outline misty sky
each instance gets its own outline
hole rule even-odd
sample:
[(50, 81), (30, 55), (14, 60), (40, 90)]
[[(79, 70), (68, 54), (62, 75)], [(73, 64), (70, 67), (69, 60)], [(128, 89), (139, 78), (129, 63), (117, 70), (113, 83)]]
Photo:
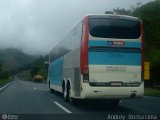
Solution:
[(102, 14), (106, 11), (108, 11), (118, 7), (121, 8), (129, 9), (131, 5), (136, 5), (137, 2), (142, 2), (143, 4), (152, 0), (0, 0), (0, 48), (9, 48), (7, 47), (19, 48), (26, 52), (34, 54), (36, 53), (40, 54), (44, 54), (49, 52), (71, 29), (82, 19), (84, 15), (89, 14)]

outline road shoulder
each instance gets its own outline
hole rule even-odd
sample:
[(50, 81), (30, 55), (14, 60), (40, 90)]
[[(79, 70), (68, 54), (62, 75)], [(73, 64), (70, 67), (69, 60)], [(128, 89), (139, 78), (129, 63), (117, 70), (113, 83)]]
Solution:
[(0, 87), (0, 91), (1, 91), (11, 84), (11, 82), (8, 83)]

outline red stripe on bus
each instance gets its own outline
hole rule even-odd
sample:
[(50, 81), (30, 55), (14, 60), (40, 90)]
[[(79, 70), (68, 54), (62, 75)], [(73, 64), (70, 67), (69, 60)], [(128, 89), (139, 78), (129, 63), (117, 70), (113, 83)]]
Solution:
[(89, 32), (88, 21), (88, 17), (86, 16), (83, 20), (83, 30), (81, 43), (81, 47), (80, 60), (80, 65), (81, 73), (83, 74), (88, 73), (88, 36)]
[(141, 31), (142, 39), (141, 37), (142, 41), (141, 40), (142, 44), (142, 71), (144, 71), (144, 58), (145, 60), (144, 55), (144, 29), (142, 21), (141, 23)]

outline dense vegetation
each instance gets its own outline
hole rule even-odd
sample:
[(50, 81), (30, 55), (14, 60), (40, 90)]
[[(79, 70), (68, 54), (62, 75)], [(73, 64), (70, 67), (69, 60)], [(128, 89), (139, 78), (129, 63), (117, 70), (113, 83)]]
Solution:
[(26, 79), (30, 79), (31, 80), (34, 76), (38, 74), (38, 75), (42, 75), (44, 78), (45, 80), (47, 77), (47, 69), (45, 69), (45, 63), (44, 65), (46, 58), (40, 55), (40, 56), (35, 59), (36, 60), (31, 63), (26, 65), (25, 65), (18, 69), (19, 76), (22, 78)]
[[(155, 83), (159, 83), (157, 82), (160, 81), (160, 73), (159, 75), (160, 69), (160, 2), (159, 0), (155, 0), (155, 1), (150, 2), (144, 5), (140, 4), (142, 3), (137, 3), (137, 5), (136, 6), (132, 6), (130, 10), (120, 9), (118, 8), (113, 10), (114, 13), (124, 15), (129, 15), (138, 17), (142, 19), (144, 25), (145, 41), (145, 61), (149, 61), (150, 62), (151, 72), (151, 80), (147, 83), (153, 87), (155, 87)], [(106, 13), (110, 13), (112, 11), (106, 11)]]
[(9, 48), (5, 49), (0, 49), (0, 63), (3, 71), (7, 71), (11, 73), (11, 75), (12, 75), (16, 74), (18, 69), (23, 66), (27, 64), (32, 63), (35, 59), (36, 58), (32, 56), (24, 53), (20, 50), (18, 49), (12, 48)]
[(9, 48), (5, 49), (0, 49), (0, 80), (4, 80), (10, 78), (8, 77), (20, 75), (22, 77), (23, 75), (25, 79), (29, 79), (34, 75), (32, 74), (37, 74), (37, 73), (40, 69), (43, 64), (43, 60), (44, 60), (43, 56), (38, 57), (32, 56), (22, 52), (21, 50), (12, 48)]
[(44, 63), (45, 61), (45, 57), (40, 55), (39, 57), (35, 56), (32, 56), (22, 52), (21, 50), (12, 48), (9, 48), (5, 49), (0, 49), (0, 80), (1, 82), (8, 79), (9, 78), (14, 78), (14, 76), (20, 77), (22, 79), (28, 80), (32, 80), (33, 76), (37, 75), (38, 74), (42, 75), (46, 80), (47, 76), (47, 69), (46, 71)]
[(0, 49), (0, 78), (1, 82), (3, 79), (3, 81), (8, 79), (8, 78), (17, 74), (19, 68), (34, 61), (35, 58), (32, 56), (28, 55), (17, 49), (13, 48), (9, 48), (5, 49)]
[(160, 81), (160, 73), (159, 75), (160, 69), (160, 12), (159, 14), (160, 8), (160, 1), (158, 0), (156, 0), (156, 1), (148, 3), (149, 4), (143, 5), (135, 10), (132, 14), (134, 16), (140, 17), (143, 21), (144, 26), (145, 38), (145, 60), (150, 62), (151, 68), (151, 80), (150, 84), (153, 86), (156, 84), (154, 83), (159, 83), (156, 81)]
[(7, 71), (3, 72), (5, 71), (2, 71), (2, 65), (0, 63), (0, 79), (8, 79), (9, 77), (9, 72)]

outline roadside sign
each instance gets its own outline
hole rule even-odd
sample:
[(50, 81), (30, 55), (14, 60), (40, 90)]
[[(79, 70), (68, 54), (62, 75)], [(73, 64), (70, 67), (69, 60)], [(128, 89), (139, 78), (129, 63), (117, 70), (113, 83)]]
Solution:
[(144, 80), (150, 80), (150, 63), (147, 61), (145, 61), (144, 64)]

